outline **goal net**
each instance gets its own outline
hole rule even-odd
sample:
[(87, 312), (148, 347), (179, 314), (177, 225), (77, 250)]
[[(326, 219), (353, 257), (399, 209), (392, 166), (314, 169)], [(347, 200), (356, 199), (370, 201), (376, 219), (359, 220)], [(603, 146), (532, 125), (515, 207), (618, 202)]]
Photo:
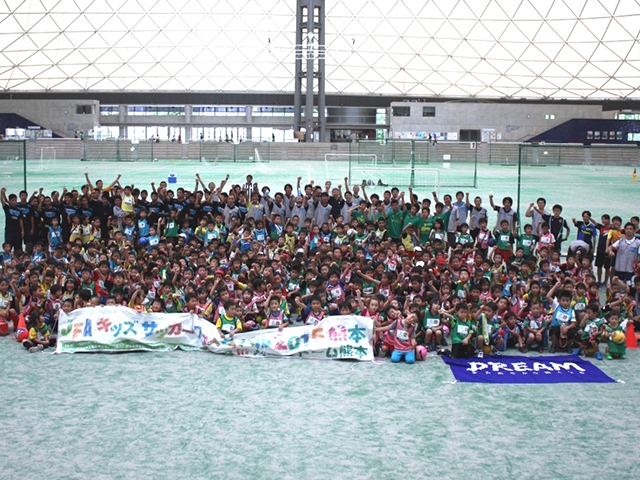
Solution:
[(55, 147), (41, 147), (40, 158), (40, 170), (45, 170), (45, 167), (49, 166), (50, 167), (56, 165), (56, 151)]
[(335, 154), (329, 153), (324, 156), (325, 172), (325, 179), (329, 180), (336, 176), (336, 173), (345, 171), (344, 166), (348, 166), (348, 170), (351, 171), (351, 168), (355, 166), (362, 166), (375, 167), (377, 164), (377, 154)]
[(258, 172), (267, 175), (273, 175), (273, 172), (269, 169), (268, 168), (266, 164), (262, 158), (257, 148), (256, 148), (254, 152), (254, 160), (257, 164), (256, 168)]
[(441, 184), (441, 175), (439, 169), (417, 166), (411, 167), (410, 165), (404, 166), (374, 166), (352, 165), (350, 171), (349, 177), (351, 185), (358, 185), (406, 188), (410, 186), (413, 188), (421, 188), (432, 189), (428, 191), (438, 191)]
[[(24, 173), (25, 161), (24, 157), (25, 147), (25, 141), (21, 140), (0, 140), (0, 176), (22, 175)], [(33, 169), (33, 165), (29, 165), (28, 169)]]

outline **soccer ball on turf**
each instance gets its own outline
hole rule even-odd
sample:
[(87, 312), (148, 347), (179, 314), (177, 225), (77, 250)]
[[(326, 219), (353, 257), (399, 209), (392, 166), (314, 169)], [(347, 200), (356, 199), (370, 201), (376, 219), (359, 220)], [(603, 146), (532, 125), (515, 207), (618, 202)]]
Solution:
[(620, 331), (615, 331), (611, 336), (611, 340), (616, 344), (621, 344), (625, 343), (626, 339), (624, 332)]

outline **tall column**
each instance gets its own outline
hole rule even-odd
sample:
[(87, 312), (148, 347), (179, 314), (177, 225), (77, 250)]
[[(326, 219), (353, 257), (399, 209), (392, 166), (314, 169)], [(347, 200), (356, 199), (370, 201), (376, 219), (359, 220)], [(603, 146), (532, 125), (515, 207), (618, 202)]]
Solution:
[[(305, 128), (305, 142), (314, 142), (313, 132), (318, 130), (320, 142), (324, 140), (325, 132), (325, 38), (325, 0), (297, 0), (296, 21), (295, 70), (294, 121), (294, 128), (298, 130)], [(313, 111), (316, 106), (318, 110), (318, 119), (314, 120)], [(303, 94), (304, 94), (305, 114), (303, 120), (302, 115)], [(314, 102), (316, 91), (314, 84), (317, 78), (317, 103)], [(306, 71), (303, 71), (303, 60), (306, 60)], [(303, 78), (305, 88), (303, 93)]]

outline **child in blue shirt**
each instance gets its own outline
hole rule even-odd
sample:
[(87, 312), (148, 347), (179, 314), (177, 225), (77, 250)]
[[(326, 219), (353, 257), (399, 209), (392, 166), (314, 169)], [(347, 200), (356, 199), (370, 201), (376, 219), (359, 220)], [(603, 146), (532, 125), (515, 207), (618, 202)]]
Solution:
[(547, 295), (551, 302), (553, 299), (551, 320), (549, 327), (549, 336), (551, 343), (549, 353), (555, 353), (558, 347), (571, 351), (571, 344), (576, 333), (576, 320), (575, 311), (570, 307), (571, 301), (571, 292), (562, 289), (557, 295), (557, 301), (552, 298), (558, 287), (562, 284), (559, 280)]

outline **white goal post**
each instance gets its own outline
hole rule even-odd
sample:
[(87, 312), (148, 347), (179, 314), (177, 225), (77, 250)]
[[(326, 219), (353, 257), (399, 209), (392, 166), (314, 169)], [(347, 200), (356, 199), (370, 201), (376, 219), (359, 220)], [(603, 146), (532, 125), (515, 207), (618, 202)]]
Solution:
[(45, 166), (56, 166), (56, 147), (41, 147), (40, 165), (40, 169), (43, 170), (45, 169)]
[(348, 176), (351, 180), (351, 171), (354, 163), (357, 165), (366, 165), (374, 168), (377, 164), (377, 154), (341, 154), (327, 153), (325, 156), (325, 171), (326, 179), (330, 178), (331, 167), (328, 165), (333, 161), (349, 161), (349, 172)]
[(420, 166), (411, 167), (410, 165), (402, 166), (377, 166), (355, 165), (350, 169), (350, 176), (349, 180), (351, 185), (363, 185), (375, 187), (392, 187), (405, 188), (408, 186), (428, 189), (428, 191), (439, 191), (441, 183), (441, 173), (439, 169)]

